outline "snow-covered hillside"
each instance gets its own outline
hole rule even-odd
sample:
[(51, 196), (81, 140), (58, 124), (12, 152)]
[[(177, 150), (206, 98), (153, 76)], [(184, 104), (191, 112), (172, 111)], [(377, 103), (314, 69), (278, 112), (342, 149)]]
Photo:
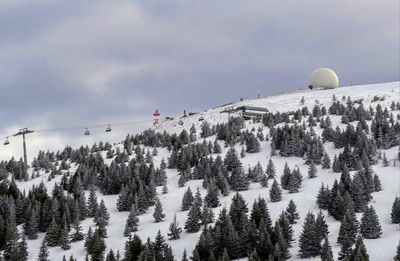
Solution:
[[(158, 132), (179, 133), (184, 129), (189, 130), (194, 125), (197, 130), (197, 142), (203, 142), (199, 135), (202, 123), (206, 121), (211, 125), (227, 122), (230, 116), (239, 116), (239, 113), (220, 113), (229, 108), (234, 108), (245, 105), (265, 107), (271, 112), (281, 112), (294, 111), (306, 105), (311, 110), (317, 103), (327, 108), (331, 105), (334, 94), (340, 102), (342, 96), (350, 96), (353, 101), (361, 99), (365, 109), (371, 105), (374, 109), (377, 104), (389, 109), (392, 102), (400, 102), (400, 82), (343, 87), (331, 90), (303, 90), (265, 98), (250, 100), (246, 100), (225, 106), (207, 110), (201, 113), (186, 117), (162, 121), (157, 128)], [(322, 183), (331, 187), (335, 179), (340, 179), (340, 173), (335, 173), (330, 169), (323, 169), (317, 164), (317, 177), (312, 179), (307, 176), (308, 165), (304, 164), (304, 159), (297, 157), (284, 157), (277, 155), (272, 157), (276, 170), (276, 178), (279, 183), (286, 162), (291, 169), (298, 167), (303, 176), (302, 185), (298, 193), (289, 193), (284, 189), (282, 199), (278, 202), (270, 202), (269, 191), (273, 182), (269, 181), (269, 187), (262, 187), (259, 182), (251, 183), (249, 190), (239, 192), (247, 202), (249, 209), (257, 198), (261, 197), (266, 199), (273, 223), (286, 208), (291, 199), (295, 202), (300, 215), (299, 221), (293, 225), (295, 243), (289, 249), (291, 256), (290, 260), (305, 260), (298, 257), (299, 247), (298, 242), (302, 229), (303, 222), (308, 212), (318, 213), (320, 209), (315, 200)], [(377, 239), (363, 239), (371, 260), (391, 260), (395, 254), (400, 237), (399, 225), (391, 223), (391, 209), (394, 198), (400, 194), (400, 162), (395, 168), (392, 163), (397, 160), (399, 145), (383, 151), (391, 164), (387, 167), (383, 167), (382, 162), (372, 166), (373, 170), (379, 177), (382, 184), (382, 191), (372, 193), (373, 197), (370, 203), (377, 212), (382, 229), (382, 236)], [(202, 187), (202, 180), (189, 180), (183, 188), (178, 186), (179, 175), (177, 170), (166, 168), (168, 193), (163, 195), (161, 186), (157, 187), (157, 193), (162, 204), (166, 216), (163, 222), (155, 223), (153, 216), (154, 207), (150, 207), (146, 213), (138, 216), (140, 221), (139, 229), (137, 233), (145, 243), (147, 237), (154, 239), (159, 229), (166, 239), (168, 231), (175, 214), (182, 229), (187, 218), (188, 211), (181, 211), (180, 207), (183, 194), (189, 186), (194, 193), (198, 187), (203, 197), (208, 191)], [(106, 253), (111, 249), (123, 255), (126, 238), (123, 234), (125, 225), (129, 212), (118, 212), (117, 207), (117, 201), (118, 195), (104, 195), (97, 191), (98, 200), (103, 199), (110, 214), (110, 221), (107, 229), (108, 237), (104, 239), (107, 246)], [(180, 240), (166, 240), (171, 245), (176, 260), (180, 260), (185, 248), (190, 257), (201, 233), (188, 233), (183, 231)], [(261, 149), (259, 153), (248, 153), (241, 160), (244, 171), (260, 162), (264, 171), (271, 156), (271, 150), (270, 141), (260, 141)], [(71, 249), (63, 250), (59, 247), (49, 247), (50, 260), (61, 260), (64, 254), (67, 258), (72, 255), (79, 260), (84, 260), (86, 255), (84, 241), (71, 243)], [(62, 176), (58, 175), (52, 180), (47, 182), (49, 173), (41, 171), (40, 176), (28, 181), (18, 181), (17, 185), (22, 190), (28, 191), (34, 184), (38, 185), (42, 180), (50, 194), (55, 183), (61, 181)], [(336, 243), (339, 231), (340, 222), (328, 215), (327, 211), (323, 210), (330, 232), (328, 237), (336, 260), (340, 249), (340, 244)], [(39, 232), (39, 237), (34, 240), (28, 240), (29, 261), (36, 259), (40, 245), (45, 235)], [(231, 191), (227, 197), (219, 196), (220, 206), (212, 209), (217, 220), (219, 211), (224, 207), (229, 207), (232, 199), (236, 192)], [(171, 153), (165, 148), (158, 148), (158, 155), (154, 157), (154, 164), (157, 168), (163, 159), (167, 160)], [(324, 147), (331, 160), (344, 149), (336, 149), (332, 142), (325, 142)], [(245, 121), (245, 129), (250, 130), (262, 127), (264, 136), (269, 134), (269, 129), (262, 124)], [(345, 129), (340, 116), (329, 115), (334, 129), (338, 126)], [(81, 222), (85, 234), (89, 227), (95, 227), (92, 218), (87, 218)], [(230, 147), (225, 147), (223, 141), (218, 141), (223, 150), (220, 155), (223, 159)], [(314, 127), (316, 135), (321, 135), (322, 130), (318, 125)], [(400, 110), (396, 109), (391, 111), (397, 121)], [(205, 139), (213, 143), (217, 136), (213, 135)], [(105, 150), (102, 155), (109, 165), (112, 159), (107, 159)], [(235, 147), (237, 152), (241, 151), (242, 145), (236, 143)], [(71, 173), (78, 167), (72, 164)], [(123, 151), (123, 144), (115, 145)], [(303, 96), (305, 102), (301, 106), (300, 101)], [(361, 213), (357, 213), (357, 218), (361, 219)], [(18, 227), (23, 234), (22, 225)], [(204, 117), (204, 121), (199, 121), (200, 117)], [(87, 199), (89, 192), (85, 191)], [(318, 256), (312, 260), (319, 260)], [(351, 175), (356, 172), (352, 170)]]

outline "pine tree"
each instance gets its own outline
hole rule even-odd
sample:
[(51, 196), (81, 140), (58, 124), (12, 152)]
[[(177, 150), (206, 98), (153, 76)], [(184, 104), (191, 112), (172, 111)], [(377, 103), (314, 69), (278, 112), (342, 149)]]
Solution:
[(310, 163), (308, 170), (308, 174), (309, 178), (314, 178), (318, 175), (316, 175), (317, 173), (317, 169), (313, 161), (311, 161), (311, 165)]
[(205, 204), (204, 203), (201, 213), (201, 224), (204, 225), (212, 223), (214, 220), (214, 214), (212, 210)]
[(295, 203), (292, 199), (290, 200), (285, 212), (289, 221), (290, 224), (296, 224), (298, 219), (299, 219), (299, 213), (297, 212), (297, 208)]
[(290, 251), (289, 253), (288, 247), (290, 243), (290, 236), (288, 235), (287, 234), (288, 238), (285, 238), (285, 236), (280, 225), (279, 221), (278, 220), (275, 224), (274, 232), (276, 240), (274, 248), (275, 248), (274, 255), (275, 255), (275, 259), (286, 260), (290, 258)]
[(187, 256), (186, 248), (185, 248), (182, 255), (181, 261), (189, 261), (188, 257)]
[(330, 202), (330, 193), (329, 188), (324, 186), (324, 184), (322, 184), (319, 190), (317, 197), (317, 203), (319, 207), (320, 208), (326, 210), (329, 208)]
[(331, 165), (331, 161), (328, 154), (326, 153), (325, 152), (322, 160), (322, 169), (330, 169)]
[(350, 246), (354, 244), (356, 237), (359, 225), (359, 223), (357, 220), (355, 213), (349, 208), (348, 207), (341, 222), (341, 223), (338, 235), (337, 242), (343, 245), (344, 244), (350, 244)]
[(395, 224), (400, 224), (400, 198), (398, 197), (396, 197), (394, 201), (392, 206), (391, 217), (391, 222)]
[(59, 243), (61, 247), (63, 250), (67, 250), (71, 248), (70, 243), (68, 232), (68, 229), (66, 224), (64, 221), (64, 225), (61, 230), (60, 233)]
[(382, 229), (377, 215), (374, 208), (372, 206), (368, 207), (367, 207), (363, 214), (361, 219), (360, 232), (363, 237), (369, 239), (374, 239), (379, 238), (382, 233)]
[(24, 232), (28, 239), (36, 239), (37, 237), (38, 225), (38, 221), (37, 219), (38, 215), (38, 211), (36, 207), (31, 208), (31, 212), (29, 218), (26, 222), (24, 226)]
[(45, 238), (48, 246), (56, 246), (59, 244), (60, 234), (60, 228), (58, 224), (54, 218), (53, 218), (47, 231)]
[(129, 236), (131, 232), (135, 232), (138, 230), (139, 220), (137, 216), (137, 210), (135, 204), (132, 204), (131, 206), (130, 213), (128, 216), (125, 227), (124, 232), (124, 236), (127, 237)]
[(251, 223), (255, 225), (256, 228), (260, 228), (265, 229), (269, 232), (272, 232), (272, 223), (267, 205), (267, 204), (264, 198), (259, 197), (257, 200), (255, 200), (253, 204), (251, 213), (250, 218)]
[(248, 221), (247, 215), (248, 209), (245, 199), (237, 192), (233, 198), (229, 209), (229, 215), (233, 225), (235, 229), (238, 233), (242, 233), (244, 228), (246, 225)]
[(91, 256), (91, 261), (102, 261), (104, 258), (104, 252), (106, 248), (106, 245), (103, 237), (98, 229), (96, 229), (93, 235), (92, 242), (92, 247), (90, 253), (88, 252)]
[(360, 212), (364, 211), (367, 206), (368, 200), (367, 190), (365, 186), (365, 179), (362, 174), (361, 172), (357, 172), (354, 176), (352, 181), (351, 182), (350, 187), (350, 191), (354, 204), (354, 209), (356, 212)]
[(192, 190), (191, 192), (190, 186), (184, 194), (182, 199), (181, 210), (184, 211), (189, 210), (193, 203), (194, 198), (193, 197)]
[(324, 242), (323, 246), (322, 244), (321, 255), (321, 261), (334, 261), (333, 256), (332, 249), (330, 245), (327, 237), (325, 237)]
[(109, 214), (104, 204), (104, 202), (102, 199), (102, 204), (98, 207), (94, 220), (97, 227), (97, 230), (100, 236), (104, 238), (107, 237), (107, 230), (106, 226), (108, 225), (109, 215)]
[(386, 156), (386, 153), (383, 153), (383, 156), (382, 163), (384, 167), (388, 167), (390, 164)]
[(299, 243), (300, 250), (299, 251), (299, 256), (302, 258), (308, 258), (316, 256), (320, 254), (321, 248), (318, 235), (316, 232), (315, 227), (315, 218), (313, 214), (309, 212), (307, 215), (303, 225), (303, 230), (300, 236)]
[(88, 200), (88, 207), (87, 205), (88, 212), (88, 216), (91, 217), (95, 217), (96, 213), (97, 213), (98, 205), (97, 198), (94, 186), (92, 185), (90, 188), (90, 192)]
[(201, 213), (201, 207), (202, 203), (200, 198), (200, 201), (197, 196), (196, 198), (193, 203), (193, 204), (190, 208), (184, 228), (185, 228), (186, 232), (191, 233), (195, 233), (195, 232), (199, 231), (200, 227)]
[(71, 242), (73, 242), (80, 241), (84, 239), (84, 236), (82, 232), (82, 228), (80, 224), (79, 217), (77, 216), (74, 221), (72, 225), (73, 230), (74, 228), (74, 232), (71, 236)]
[(46, 243), (46, 239), (44, 239), (41, 244), (39, 251), (38, 258), (37, 256), (37, 261), (50, 261), (49, 258), (49, 254), (48, 249)]
[(276, 180), (274, 178), (274, 181), (270, 190), (270, 193), (269, 193), (271, 201), (273, 202), (277, 202), (281, 200), (282, 198), (282, 191), (278, 184)]
[(374, 191), (377, 192), (382, 190), (381, 183), (379, 178), (377, 174), (375, 174), (374, 177)]
[(281, 185), (283, 189), (289, 189), (288, 185), (289, 183), (290, 178), (292, 174), (292, 173), (287, 163), (285, 163), (284, 170), (283, 169), (283, 174), (281, 176)]
[(363, 240), (361, 236), (358, 236), (356, 242), (354, 249), (353, 248), (351, 255), (350, 253), (349, 261), (369, 261), (369, 256), (367, 252), (366, 248), (363, 242)]
[(289, 191), (289, 193), (295, 193), (299, 192), (299, 188), (301, 187), (302, 178), (301, 174), (298, 169), (294, 169), (290, 175), (289, 178), (287, 186), (287, 188)]
[(334, 160), (332, 166), (332, 168), (333, 172), (338, 173), (342, 172), (341, 171), (341, 169), (339, 161), (336, 155), (335, 154)]
[(220, 203), (218, 198), (219, 192), (218, 188), (214, 179), (211, 179), (211, 180), (208, 185), (207, 190), (207, 195), (206, 195), (204, 200), (208, 207), (214, 208), (219, 206)]
[(105, 205), (105, 203), (103, 199), (102, 199), (97, 209), (94, 221), (96, 222), (94, 223), (98, 223), (99, 218), (100, 219), (104, 220), (105, 225), (107, 226), (109, 222), (110, 216), (110, 215)]
[(26, 240), (26, 238), (23, 234), (22, 239), (19, 243), (18, 241), (17, 251), (14, 251), (18, 254), (18, 258), (10, 258), (13, 260), (24, 261), (28, 260), (28, 248)]
[(243, 146), (242, 146), (240, 154), (240, 157), (243, 158), (246, 156), (246, 151)]
[(279, 217), (278, 221), (280, 226), (282, 230), (282, 234), (285, 240), (285, 243), (287, 247), (291, 247), (292, 242), (294, 241), (293, 234), (293, 229), (288, 219), (287, 215), (283, 210)]
[(272, 158), (270, 158), (267, 165), (266, 174), (268, 179), (274, 179), (276, 174), (276, 170), (274, 165), (271, 159)]
[(263, 174), (261, 177), (260, 181), (260, 185), (263, 187), (268, 187), (268, 180), (267, 175)]
[(320, 242), (328, 235), (329, 231), (328, 226), (325, 220), (325, 218), (321, 210), (319, 212), (316, 219), (315, 226), (315, 230), (316, 230), (319, 242)]
[(110, 253), (107, 253), (105, 261), (117, 261), (117, 259), (112, 249), (108, 252)]
[(249, 186), (249, 181), (244, 172), (242, 167), (240, 166), (239, 166), (232, 170), (229, 182), (230, 184), (230, 188), (235, 191), (243, 191), (248, 190)]
[(176, 218), (176, 214), (175, 213), (173, 221), (170, 225), (169, 230), (170, 232), (166, 235), (168, 235), (170, 240), (176, 240), (180, 238), (180, 234), (182, 233), (182, 230), (178, 223)]
[(400, 240), (397, 246), (397, 249), (395, 257), (394, 258), (393, 257), (394, 261), (400, 261)]
[(156, 223), (161, 222), (162, 222), (165, 217), (165, 214), (163, 212), (163, 208), (160, 200), (157, 198), (156, 200), (155, 207), (153, 215), (153, 219), (154, 218)]

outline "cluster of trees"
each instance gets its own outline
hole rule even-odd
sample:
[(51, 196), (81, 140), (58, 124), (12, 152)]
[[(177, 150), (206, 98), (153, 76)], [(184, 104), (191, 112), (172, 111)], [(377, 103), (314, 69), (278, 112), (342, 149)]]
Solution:
[(239, 258), (249, 256), (250, 260), (287, 260), (290, 258), (289, 247), (291, 247), (293, 240), (293, 232), (292, 225), (295, 221), (298, 214), (294, 205), (288, 207), (290, 214), (290, 218), (288, 212), (283, 212), (273, 225), (266, 202), (263, 198), (259, 198), (254, 202), (250, 213), (246, 202), (240, 194), (236, 193), (232, 200), (229, 211), (225, 207), (221, 210), (214, 226), (209, 226), (205, 225), (194, 250), (192, 259), (197, 261), (204, 260), (230, 260)]
[(321, 139), (317, 137), (311, 132), (306, 131), (306, 126), (295, 123), (294, 125), (289, 125), (287, 124), (281, 127), (270, 129), (271, 143), (271, 152), (274, 156), (275, 150), (279, 150), (279, 155), (286, 157), (293, 156), (302, 157), (306, 156), (306, 163), (310, 164), (312, 160), (315, 164), (321, 164), (323, 157), (325, 153), (324, 147)]

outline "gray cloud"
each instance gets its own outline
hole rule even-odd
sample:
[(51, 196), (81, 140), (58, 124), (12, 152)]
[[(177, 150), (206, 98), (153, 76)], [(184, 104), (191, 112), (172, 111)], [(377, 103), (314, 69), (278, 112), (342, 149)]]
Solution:
[[(370, 0), (342, 1), (327, 2), (314, 0), (300, 1), (172, 1), (96, 1), (96, 5), (89, 2), (43, 1), (39, 2), (13, 1), (3, 1), (0, 5), (0, 33), (2, 37), (0, 44), (0, 137), (21, 126), (36, 128), (83, 125), (149, 118), (152, 110), (157, 107), (166, 115), (177, 115), (185, 109), (197, 111), (243, 97), (248, 98), (255, 97), (259, 89), (264, 96), (306, 86), (309, 73), (316, 67), (327, 66), (336, 70), (343, 85), (393, 81), (398, 80), (399, 60), (399, 2), (392, 0), (382, 3)], [(68, 144), (77, 144), (96, 141), (101, 135), (84, 140), (76, 133), (55, 133), (40, 136), (32, 147), (33, 152), (39, 147), (52, 149)], [(144, 124), (120, 129), (119, 140), (129, 131), (134, 131), (144, 128)], [(0, 159), (20, 151), (0, 147)]]

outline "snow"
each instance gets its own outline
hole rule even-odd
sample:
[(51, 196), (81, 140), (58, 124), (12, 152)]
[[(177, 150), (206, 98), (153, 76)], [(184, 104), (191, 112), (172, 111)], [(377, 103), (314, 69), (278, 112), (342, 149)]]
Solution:
[[(157, 130), (178, 133), (184, 129), (188, 129), (194, 124), (199, 132), (202, 121), (198, 120), (201, 115), (211, 124), (228, 121), (229, 114), (220, 112), (229, 107), (247, 105), (264, 107), (271, 111), (282, 111), (297, 110), (300, 106), (300, 100), (303, 95), (305, 99), (305, 105), (311, 108), (316, 104), (316, 100), (328, 107), (332, 102), (332, 97), (334, 93), (339, 101), (343, 95), (351, 96), (352, 100), (362, 99), (366, 109), (370, 104), (374, 107), (379, 103), (385, 107), (389, 107), (392, 101), (400, 101), (400, 82), (344, 87), (331, 90), (302, 90), (290, 93), (259, 99), (243, 101), (226, 106), (207, 110), (203, 113), (182, 118), (183, 125), (178, 124), (179, 119), (163, 121)], [(318, 167), (318, 176), (312, 180), (307, 177), (307, 167), (301, 158), (273, 156), (273, 160), (276, 170), (278, 182), (286, 162), (291, 168), (298, 166), (305, 179), (299, 193), (289, 194), (284, 190), (282, 201), (273, 203), (268, 199), (269, 188), (262, 188), (259, 183), (252, 183), (249, 190), (240, 193), (246, 200), (250, 209), (255, 198), (262, 197), (266, 199), (272, 220), (276, 220), (281, 212), (285, 209), (292, 198), (296, 204), (300, 215), (300, 221), (293, 226), (296, 241), (290, 251), (292, 256), (291, 260), (300, 260), (297, 255), (299, 249), (297, 241), (301, 233), (303, 220), (308, 212), (318, 213), (319, 209), (316, 203), (316, 196), (322, 183), (331, 186), (335, 179), (339, 178), (340, 174)], [(388, 166), (384, 168), (381, 163), (372, 167), (381, 180), (383, 191), (373, 193), (373, 199), (371, 203), (377, 211), (383, 230), (382, 238), (370, 240), (364, 240), (371, 260), (391, 260), (395, 253), (400, 238), (399, 227), (390, 222), (391, 207), (395, 197), (400, 191), (400, 175), (399, 167)], [(138, 234), (144, 242), (148, 236), (153, 239), (159, 229), (166, 239), (169, 228), (175, 214), (180, 225), (183, 229), (188, 211), (180, 211), (180, 205), (183, 194), (189, 186), (194, 193), (198, 186), (203, 197), (207, 192), (201, 186), (202, 181), (190, 181), (182, 188), (178, 187), (178, 174), (176, 170), (167, 169), (167, 178), (168, 194), (161, 194), (161, 187), (157, 187), (159, 197), (162, 203), (166, 217), (163, 222), (155, 223), (152, 216), (154, 207), (150, 208), (145, 214), (139, 216), (140, 223)], [(98, 193), (98, 200), (103, 199), (110, 213), (110, 223), (107, 229), (108, 237), (106, 238), (107, 252), (111, 249), (118, 251), (123, 255), (126, 238), (122, 235), (129, 212), (119, 212), (116, 208), (117, 195), (104, 195)], [(167, 241), (172, 247), (176, 260), (180, 260), (184, 249), (190, 254), (195, 246), (200, 233), (188, 233), (183, 232), (180, 240)], [(58, 247), (49, 248), (51, 260), (61, 260), (62, 256), (68, 257), (72, 254), (79, 260), (84, 260), (86, 252), (82, 241), (70, 244), (72, 249), (65, 251)], [(265, 170), (270, 154), (269, 142), (263, 141), (261, 145), (261, 152), (247, 155), (241, 160), (246, 171), (248, 166), (254, 166), (259, 161)], [(329, 226), (329, 239), (336, 259), (340, 250), (340, 245), (336, 243), (340, 224), (323, 211)], [(34, 184), (38, 184), (43, 180), (50, 194), (55, 182), (60, 182), (60, 175), (48, 183), (46, 173), (41, 173), (41, 177), (25, 182), (18, 182), (18, 186), (26, 191)], [(36, 259), (39, 247), (44, 235), (40, 233), (38, 239), (28, 241), (29, 253), (29, 260)], [(213, 209), (216, 219), (222, 207), (228, 207), (235, 192), (231, 192), (227, 197), (220, 197), (221, 206)], [(167, 160), (169, 154), (166, 149), (159, 149), (159, 155), (153, 158), (157, 167), (163, 158)], [(331, 159), (341, 150), (335, 149), (332, 143), (326, 143), (325, 148)], [(388, 158), (391, 162), (396, 158), (398, 146), (385, 151)], [(90, 226), (94, 226), (93, 219), (86, 219), (81, 223), (85, 233)], [(341, 124), (339, 116), (330, 115), (334, 127)], [(262, 124), (246, 122), (246, 129), (257, 128)], [(373, 96), (385, 97), (385, 101), (372, 102)], [(321, 128), (315, 127), (317, 134), (321, 134)], [(226, 154), (227, 148), (223, 148), (222, 157)], [(264, 134), (268, 134), (268, 128), (264, 127)], [(206, 140), (215, 140), (214, 135)], [(240, 152), (240, 144), (235, 147)], [(394, 111), (394, 116), (400, 112)], [(202, 138), (197, 141), (202, 142)], [(359, 219), (361, 214), (357, 214)]]

